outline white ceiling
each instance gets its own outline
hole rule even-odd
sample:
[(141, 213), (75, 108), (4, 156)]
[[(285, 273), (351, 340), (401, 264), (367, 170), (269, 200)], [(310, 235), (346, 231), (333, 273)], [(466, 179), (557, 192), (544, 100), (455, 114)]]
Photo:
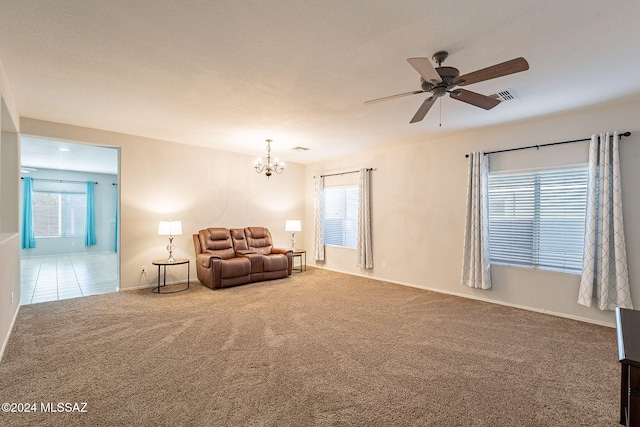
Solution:
[[(108, 1), (102, 0), (0, 1), (0, 55), (21, 116), (216, 148), (254, 155), (264, 155), (264, 139), (273, 138), (273, 154), (287, 161), (309, 163), (377, 146), (415, 142), (453, 132), (518, 120), (640, 95), (640, 0), (481, 0), (378, 0), (302, 0), (166, 0)], [(412, 125), (408, 122), (427, 95), (417, 95), (364, 106), (366, 100), (419, 89), (419, 76), (405, 58), (429, 56), (441, 49), (451, 53), (444, 65), (455, 66), (463, 74), (521, 56), (528, 60), (531, 70), (466, 87), (487, 95), (509, 88), (517, 98), (487, 111), (445, 97), (441, 101), (442, 124), (440, 128), (440, 106), (435, 105), (424, 121)], [(291, 150), (298, 145), (311, 148), (305, 152)]]
[(98, 173), (118, 175), (118, 150), (114, 148), (102, 147), (54, 140), (23, 136), (21, 140), (21, 172), (23, 176), (33, 170), (48, 169)]

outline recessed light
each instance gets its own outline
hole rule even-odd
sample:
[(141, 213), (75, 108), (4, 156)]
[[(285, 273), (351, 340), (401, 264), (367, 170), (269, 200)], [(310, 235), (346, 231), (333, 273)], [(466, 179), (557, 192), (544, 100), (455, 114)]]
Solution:
[(59, 151), (67, 152), (72, 151), (68, 148), (61, 147), (60, 146)]

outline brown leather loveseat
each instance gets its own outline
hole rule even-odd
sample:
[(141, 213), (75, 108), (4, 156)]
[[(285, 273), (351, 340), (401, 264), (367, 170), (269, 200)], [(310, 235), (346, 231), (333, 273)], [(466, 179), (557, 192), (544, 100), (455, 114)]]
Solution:
[(292, 250), (274, 248), (271, 235), (268, 229), (263, 227), (247, 227), (242, 229), (212, 228), (201, 230), (193, 236), (196, 259), (197, 277), (206, 286), (213, 289), (244, 284), (258, 281), (275, 279), (287, 277), (292, 271)]

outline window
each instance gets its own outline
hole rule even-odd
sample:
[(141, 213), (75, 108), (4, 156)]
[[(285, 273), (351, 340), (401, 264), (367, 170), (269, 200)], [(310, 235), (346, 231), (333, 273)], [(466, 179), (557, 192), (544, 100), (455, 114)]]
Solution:
[(83, 236), (85, 227), (86, 205), (86, 194), (82, 193), (52, 192), (33, 192), (33, 209), (34, 231), (35, 237), (62, 237)]
[(357, 242), (358, 212), (358, 186), (346, 186), (344, 187), (328, 187), (324, 189), (324, 204), (325, 208), (324, 217), (324, 244), (352, 248), (356, 248)]
[(586, 167), (574, 167), (564, 169), (531, 171), (515, 173), (490, 173), (488, 181), (489, 218), (489, 239), (491, 262), (578, 273), (581, 273), (585, 225), (588, 172)]

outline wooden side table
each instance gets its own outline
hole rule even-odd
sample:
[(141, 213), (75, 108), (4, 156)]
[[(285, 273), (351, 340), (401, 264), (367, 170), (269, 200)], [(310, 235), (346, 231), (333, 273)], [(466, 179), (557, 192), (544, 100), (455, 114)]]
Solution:
[[(306, 250), (302, 249), (295, 249), (293, 252), (293, 257), (292, 261), (293, 263), (292, 270), (300, 272), (306, 271)], [(295, 259), (299, 257), (299, 264), (300, 262), (299, 270), (295, 268)], [(303, 271), (303, 267), (304, 265), (304, 269)]]
[[(169, 262), (165, 259), (162, 260), (155, 260), (151, 263), (158, 266), (158, 277), (157, 288), (151, 290), (154, 292), (159, 294), (163, 294), (181, 292), (189, 289), (190, 285), (190, 259), (177, 259), (173, 262)], [(164, 288), (166, 285), (166, 270), (167, 266), (181, 265), (186, 264), (188, 269), (188, 279), (186, 288), (172, 291), (161, 292), (160, 270), (162, 266), (164, 268), (163, 273), (163, 282), (162, 287)]]

